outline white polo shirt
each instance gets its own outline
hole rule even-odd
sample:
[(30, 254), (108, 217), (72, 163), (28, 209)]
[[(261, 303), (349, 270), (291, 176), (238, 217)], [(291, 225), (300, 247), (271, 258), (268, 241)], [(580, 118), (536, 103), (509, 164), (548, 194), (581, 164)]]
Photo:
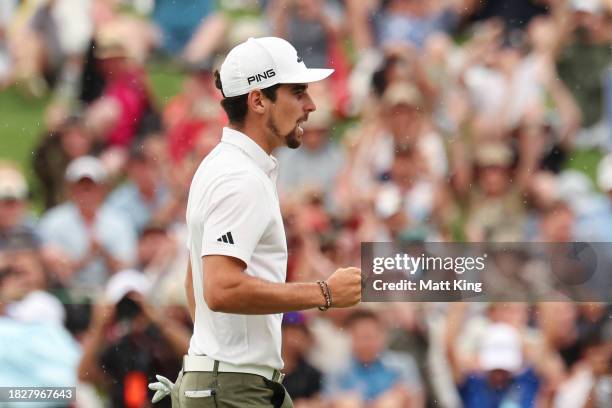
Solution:
[(245, 274), (273, 282), (286, 282), (287, 252), (286, 240), (276, 187), (278, 165), (276, 159), (269, 155), (250, 138), (243, 133), (224, 127), (222, 140), (202, 162), (195, 174), (190, 189), (187, 208), (188, 244), (190, 252), (194, 292), (196, 305), (195, 326), (189, 349), (189, 355), (207, 355), (217, 360), (237, 364), (256, 364), (281, 370), (283, 364), (281, 353), (281, 328), (282, 314), (260, 315), (244, 315), (214, 312), (209, 309), (204, 298), (202, 257), (206, 255), (223, 255), (238, 258), (247, 264)]

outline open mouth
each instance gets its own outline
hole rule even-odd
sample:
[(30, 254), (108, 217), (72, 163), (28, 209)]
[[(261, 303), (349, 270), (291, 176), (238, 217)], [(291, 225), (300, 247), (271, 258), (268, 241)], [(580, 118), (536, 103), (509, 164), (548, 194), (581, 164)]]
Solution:
[(303, 127), (302, 129), (302, 125), (306, 120), (307, 122), (308, 117), (304, 117), (297, 121), (296, 128), (300, 133), (301, 134), (305, 133), (304, 132)]

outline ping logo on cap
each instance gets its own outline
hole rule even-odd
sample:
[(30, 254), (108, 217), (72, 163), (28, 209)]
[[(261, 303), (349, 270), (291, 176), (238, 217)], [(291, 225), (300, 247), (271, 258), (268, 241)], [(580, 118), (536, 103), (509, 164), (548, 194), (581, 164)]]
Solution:
[(273, 68), (268, 70), (254, 75), (247, 78), (248, 83), (249, 85), (254, 82), (258, 83), (265, 79), (268, 79), (273, 77), (277, 74), (276, 73)]

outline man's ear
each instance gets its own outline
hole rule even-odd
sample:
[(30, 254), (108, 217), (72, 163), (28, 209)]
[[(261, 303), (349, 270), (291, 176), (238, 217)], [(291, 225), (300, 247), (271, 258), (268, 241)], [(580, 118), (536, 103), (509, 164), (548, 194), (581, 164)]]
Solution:
[(254, 90), (248, 94), (247, 99), (247, 103), (250, 109), (259, 114), (263, 114), (266, 110), (265, 97), (260, 90)]

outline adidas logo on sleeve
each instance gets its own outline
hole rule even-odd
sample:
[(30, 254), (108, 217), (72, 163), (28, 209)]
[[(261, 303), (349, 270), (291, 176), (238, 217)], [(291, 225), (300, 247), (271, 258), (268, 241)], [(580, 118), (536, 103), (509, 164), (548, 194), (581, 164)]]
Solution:
[(228, 243), (230, 244), (234, 244), (234, 241), (231, 232), (228, 232), (217, 239), (218, 242)]

